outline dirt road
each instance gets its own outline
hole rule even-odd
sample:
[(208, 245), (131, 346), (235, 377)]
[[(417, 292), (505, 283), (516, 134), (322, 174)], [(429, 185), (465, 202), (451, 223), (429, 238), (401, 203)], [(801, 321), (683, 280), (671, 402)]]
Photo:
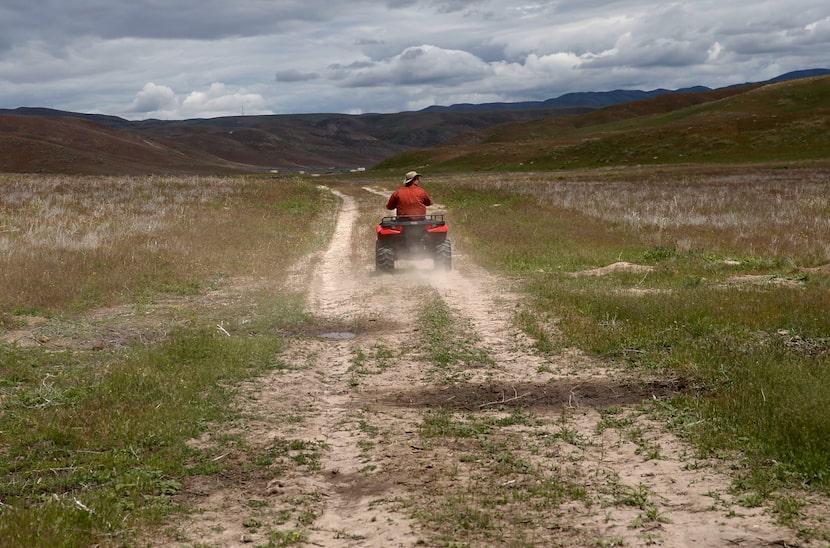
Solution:
[[(253, 446), (266, 447), (273, 458), (255, 481), (226, 478), (188, 487), (189, 498), (200, 510), (175, 528), (182, 545), (215, 546), (271, 545), (354, 546), (693, 546), (697, 547), (799, 545), (792, 531), (775, 525), (764, 509), (743, 506), (729, 494), (730, 479), (701, 459), (647, 416), (643, 402), (659, 400), (678, 387), (658, 379), (634, 379), (622, 371), (568, 349), (555, 356), (540, 355), (512, 321), (522, 302), (506, 281), (474, 267), (456, 240), (453, 272), (435, 272), (430, 261), (401, 264), (395, 274), (375, 275), (371, 227), (364, 224), (383, 215), (384, 189), (354, 188), (343, 190), (335, 231), (327, 251), (300, 264), (290, 283), (307, 289), (309, 312), (344, 330), (320, 332), (295, 342), (281, 358), (289, 367), (244, 388), (241, 402), (249, 419), (235, 426)], [(418, 317), (428, 307), (451, 314), (454, 331), (447, 362), (437, 363)]]

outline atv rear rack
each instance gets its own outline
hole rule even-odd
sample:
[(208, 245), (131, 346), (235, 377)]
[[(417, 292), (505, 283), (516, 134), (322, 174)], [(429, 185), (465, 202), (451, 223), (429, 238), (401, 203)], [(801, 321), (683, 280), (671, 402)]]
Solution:
[(444, 214), (428, 214), (430, 215), (418, 216), (393, 216), (383, 217), (379, 225), (384, 228), (393, 228), (403, 226), (411, 226), (428, 225), (432, 227), (444, 226), (446, 224), (444, 218)]

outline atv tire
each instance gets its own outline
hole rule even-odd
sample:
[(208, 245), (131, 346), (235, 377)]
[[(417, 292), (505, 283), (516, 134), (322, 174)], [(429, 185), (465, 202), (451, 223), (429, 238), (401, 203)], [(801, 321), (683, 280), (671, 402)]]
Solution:
[(381, 241), (376, 241), (376, 253), (375, 257), (376, 261), (376, 272), (393, 272), (395, 267), (395, 253), (394, 249), (385, 245)]
[(434, 261), (435, 269), (440, 270), (448, 271), (452, 269), (452, 251), (450, 239), (445, 239), (438, 243), (435, 248)]

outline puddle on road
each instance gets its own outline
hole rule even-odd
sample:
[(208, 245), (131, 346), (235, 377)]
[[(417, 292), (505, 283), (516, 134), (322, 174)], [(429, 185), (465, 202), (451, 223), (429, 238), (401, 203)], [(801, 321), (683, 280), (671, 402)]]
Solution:
[(356, 333), (352, 332), (344, 331), (340, 331), (336, 332), (331, 332), (323, 333), (319, 335), (322, 338), (334, 340), (343, 340), (352, 339), (356, 337)]

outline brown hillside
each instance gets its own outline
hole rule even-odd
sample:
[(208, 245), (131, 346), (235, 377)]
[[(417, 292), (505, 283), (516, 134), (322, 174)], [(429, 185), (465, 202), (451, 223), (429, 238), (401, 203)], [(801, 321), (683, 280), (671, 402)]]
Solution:
[(506, 122), (535, 120), (562, 113), (568, 109), (554, 108), (473, 112), (413, 112), (363, 115), (319, 114), (229, 117), (172, 121), (148, 120), (136, 122), (110, 116), (88, 115), (42, 109), (24, 109), (20, 112), (0, 111), (0, 153), (0, 171), (107, 174), (203, 172), (266, 172), (272, 170), (310, 169), (337, 170), (370, 166), (401, 152), (442, 144), (470, 132)]
[(0, 171), (11, 172), (75, 173), (94, 174), (141, 174), (151, 172), (168, 173), (202, 171), (229, 171), (238, 170), (242, 168), (206, 155), (188, 155), (149, 139), (111, 128), (92, 121), (68, 117), (45, 117), (10, 115), (2, 114), (0, 118)]

